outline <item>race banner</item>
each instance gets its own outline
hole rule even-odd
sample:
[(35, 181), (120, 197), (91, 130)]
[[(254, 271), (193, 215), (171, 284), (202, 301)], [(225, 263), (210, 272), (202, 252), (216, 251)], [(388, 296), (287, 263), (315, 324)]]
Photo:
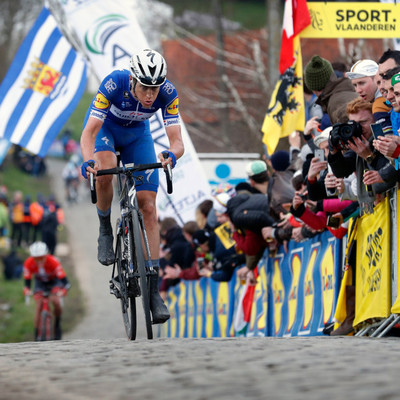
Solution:
[[(148, 47), (147, 41), (138, 23), (133, 9), (122, 4), (116, 0), (111, 2), (107, 0), (60, 0), (68, 22), (68, 26), (79, 40), (84, 51), (87, 55), (97, 76), (101, 80), (113, 70), (121, 68), (128, 69), (131, 55), (137, 50)], [(166, 184), (164, 177), (160, 171), (160, 189), (157, 198), (157, 204), (160, 219), (171, 216), (177, 219), (180, 224), (195, 219), (195, 208), (204, 200), (210, 198), (211, 189), (196, 152), (183, 122), (181, 122), (181, 128), (185, 149), (183, 157), (179, 159), (173, 171), (173, 177), (174, 191), (172, 195), (167, 195)], [(149, 121), (157, 155), (170, 146), (165, 130), (161, 110)]]
[(292, 0), (286, 0), (285, 4), (280, 61), (280, 77), (276, 85), (270, 101), (262, 127), (263, 137), (263, 141), (267, 148), (268, 154), (271, 155), (275, 150), (278, 144), (280, 138), (288, 136), (296, 130), (303, 131), (305, 123), (305, 115), (303, 85), (303, 70), (299, 34), (310, 22), (310, 18), (305, 0), (296, 1)]
[(311, 24), (301, 32), (300, 37), (305, 38), (391, 38), (400, 38), (400, 3), (366, 2), (358, 1), (360, 2), (308, 2), (308, 6), (311, 18)]
[(390, 208), (387, 198), (374, 208), (374, 213), (361, 216), (358, 224), (357, 233), (357, 250), (356, 285), (356, 303), (355, 318), (353, 324), (355, 326), (362, 322), (371, 318), (385, 318), (390, 315), (391, 297), (390, 254)]
[[(397, 270), (397, 281), (392, 284), (397, 286), (396, 287), (396, 295), (397, 295), (393, 305), (392, 304), (391, 313), (394, 314), (400, 314), (400, 271)], [(397, 254), (399, 254), (400, 246), (400, 229), (399, 231), (400, 223), (400, 214), (398, 211), (396, 214), (396, 228), (397, 226), (396, 233), (397, 231), (396, 240)], [(395, 195), (397, 200), (396, 205), (400, 205), (400, 190), (397, 190)]]
[(85, 89), (86, 83), (86, 63), (76, 52), (63, 36), (58, 28), (55, 20), (47, 8), (43, 9), (20, 47), (0, 87), (0, 137), (25, 148), (31, 152), (44, 158), (51, 144), (77, 105)]
[(181, 280), (179, 284), (169, 289), (166, 301), (171, 317), (161, 328), (161, 335), (171, 337), (277, 336), (312, 336), (321, 335), (325, 325), (333, 321), (340, 282), (341, 264), (341, 241), (335, 238), (327, 231), (301, 243), (290, 241), (287, 254), (281, 245), (275, 257), (269, 257), (267, 250), (258, 265), (257, 285), (250, 287), (240, 280), (235, 272), (229, 282), (216, 282), (209, 278), (192, 281)]

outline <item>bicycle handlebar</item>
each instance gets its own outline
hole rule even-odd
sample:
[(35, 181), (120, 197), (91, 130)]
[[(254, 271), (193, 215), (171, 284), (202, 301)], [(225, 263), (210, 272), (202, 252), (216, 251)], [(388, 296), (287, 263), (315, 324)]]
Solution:
[[(138, 171), (144, 171), (149, 169), (153, 169), (162, 168), (162, 163), (153, 163), (149, 164), (138, 164), (137, 166), (128, 164), (122, 167), (116, 167), (108, 169), (98, 170), (96, 174), (98, 176), (110, 175), (114, 175), (128, 172), (132, 173)], [(91, 200), (93, 204), (97, 204), (97, 199), (95, 179), (95, 175), (90, 172), (89, 177), (91, 196)], [(163, 169), (166, 175), (167, 189), (168, 194), (171, 194), (173, 190), (172, 181), (172, 171), (170, 165), (167, 165), (167, 169)], [(164, 159), (168, 158), (168, 152), (162, 152)]]

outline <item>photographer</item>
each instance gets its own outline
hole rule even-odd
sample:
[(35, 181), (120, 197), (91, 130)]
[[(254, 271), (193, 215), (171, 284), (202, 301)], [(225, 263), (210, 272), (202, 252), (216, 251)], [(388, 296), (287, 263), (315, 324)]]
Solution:
[(347, 105), (346, 110), (350, 121), (345, 124), (335, 124), (330, 134), (329, 140), (330, 152), (328, 157), (328, 161), (336, 177), (346, 177), (356, 171), (357, 181), (357, 193), (361, 215), (365, 213), (372, 213), (377, 193), (382, 193), (390, 188), (394, 184), (380, 183), (376, 183), (372, 185), (367, 185), (364, 181), (364, 173), (369, 170), (379, 171), (390, 163), (387, 158), (373, 148), (372, 142), (373, 137), (370, 125), (375, 123), (372, 113), (372, 104), (360, 98), (356, 98)]

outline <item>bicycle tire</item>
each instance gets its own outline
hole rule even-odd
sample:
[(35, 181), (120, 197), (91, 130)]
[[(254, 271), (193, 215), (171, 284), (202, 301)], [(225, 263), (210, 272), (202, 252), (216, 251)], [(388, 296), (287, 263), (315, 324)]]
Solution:
[[(127, 269), (124, 265), (124, 261), (122, 257), (123, 235), (123, 228), (116, 241), (116, 255), (117, 271), (121, 288), (120, 293), (120, 298), (121, 310), (126, 334), (129, 340), (136, 340), (137, 327), (136, 304), (136, 300), (134, 296), (128, 296), (128, 273)], [(120, 221), (121, 220), (117, 220), (117, 232)]]
[(134, 258), (134, 264), (136, 267), (139, 274), (140, 280), (141, 295), (143, 308), (145, 319), (146, 330), (148, 339), (153, 339), (152, 321), (150, 309), (150, 294), (149, 281), (147, 277), (145, 263), (144, 251), (143, 250), (141, 228), (138, 215), (138, 211), (134, 208), (132, 210), (132, 218), (131, 220), (132, 226), (130, 230), (131, 234), (133, 237), (133, 241), (130, 241), (132, 245), (132, 254)]
[(53, 337), (52, 332), (52, 318), (51, 313), (45, 310), (41, 312), (41, 314), (39, 327), (39, 331), (38, 335), (39, 341), (47, 341), (52, 340)]

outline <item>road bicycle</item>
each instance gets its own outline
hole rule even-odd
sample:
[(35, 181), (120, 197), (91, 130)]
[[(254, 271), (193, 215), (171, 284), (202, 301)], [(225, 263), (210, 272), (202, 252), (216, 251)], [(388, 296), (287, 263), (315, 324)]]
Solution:
[[(34, 296), (42, 298), (42, 302), (39, 319), (37, 337), (35, 337), (35, 341), (45, 341), (54, 340), (56, 335), (55, 334), (53, 320), (53, 314), (50, 308), (50, 300), (49, 298), (52, 293), (58, 295), (59, 291), (59, 287), (56, 287), (52, 289), (46, 289), (42, 291), (34, 293)], [(64, 297), (60, 296), (60, 302), (61, 308), (63, 305), (63, 298)], [(29, 304), (29, 296), (26, 296), (25, 299), (26, 304)]]
[[(136, 298), (141, 297), (145, 320), (146, 330), (148, 340), (153, 338), (152, 322), (150, 308), (150, 275), (156, 273), (154, 269), (145, 266), (145, 260), (151, 260), (149, 245), (142, 214), (138, 206), (136, 187), (142, 183), (143, 177), (132, 175), (138, 171), (146, 171), (163, 167), (161, 163), (135, 165), (132, 163), (110, 169), (98, 170), (96, 176), (109, 175), (116, 175), (121, 214), (116, 223), (116, 234), (115, 257), (110, 282), (110, 293), (120, 300), (126, 335), (131, 340), (135, 340), (137, 331)], [(92, 202), (96, 204), (97, 200), (94, 175), (90, 174), (89, 178)], [(170, 166), (163, 170), (166, 172), (167, 192), (172, 194), (172, 174)], [(168, 159), (168, 152), (163, 152), (164, 159)], [(118, 165), (120, 165), (120, 157), (117, 152)]]

